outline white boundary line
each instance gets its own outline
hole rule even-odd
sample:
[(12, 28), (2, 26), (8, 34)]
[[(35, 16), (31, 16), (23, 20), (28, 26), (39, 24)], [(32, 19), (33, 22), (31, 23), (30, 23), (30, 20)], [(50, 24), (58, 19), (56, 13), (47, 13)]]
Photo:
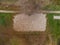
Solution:
[[(18, 13), (22, 11), (14, 11), (4, 10), (0, 10), (0, 13)], [(38, 13), (60, 13), (60, 11), (41, 11)]]
[(4, 10), (0, 10), (0, 13), (18, 13), (20, 11), (12, 11)]
[(60, 19), (60, 16), (57, 16), (57, 15), (52, 18), (56, 19)]
[(60, 11), (42, 11), (42, 13), (60, 13)]

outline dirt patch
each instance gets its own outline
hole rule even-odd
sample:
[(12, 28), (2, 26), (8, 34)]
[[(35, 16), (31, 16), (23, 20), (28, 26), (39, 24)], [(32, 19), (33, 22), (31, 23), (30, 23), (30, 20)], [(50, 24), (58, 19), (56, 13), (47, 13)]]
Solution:
[(45, 31), (46, 29), (46, 14), (41, 14), (43, 13), (39, 14), (41, 13), (37, 14), (32, 14), (31, 16), (24, 14), (16, 14), (18, 15), (14, 16), (13, 23), (13, 27), (15, 31)]

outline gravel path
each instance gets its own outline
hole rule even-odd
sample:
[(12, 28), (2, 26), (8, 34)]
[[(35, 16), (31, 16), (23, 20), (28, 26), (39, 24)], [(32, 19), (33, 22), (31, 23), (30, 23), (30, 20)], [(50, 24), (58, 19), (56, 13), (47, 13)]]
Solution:
[(13, 23), (14, 21), (13, 28), (17, 31), (45, 31), (46, 29), (46, 20), (47, 22), (46, 18), (46, 14), (38, 13), (40, 14), (34, 14), (30, 16), (29, 16), (25, 14), (17, 14), (15, 17), (14, 15)]

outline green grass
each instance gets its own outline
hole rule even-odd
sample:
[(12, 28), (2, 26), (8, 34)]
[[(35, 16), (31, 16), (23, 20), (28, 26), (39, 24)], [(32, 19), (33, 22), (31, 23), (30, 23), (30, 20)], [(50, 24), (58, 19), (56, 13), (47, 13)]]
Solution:
[(13, 14), (7, 13), (8, 14), (4, 13), (0, 13), (0, 25), (2, 26), (6, 26), (11, 25), (12, 21), (12, 18)]
[(46, 22), (48, 23), (47, 26), (47, 27), (49, 31), (52, 36), (53, 42), (54, 40), (55, 45), (57, 45), (58, 41), (60, 38), (60, 20), (56, 19), (53, 19), (53, 16), (56, 15), (60, 16), (60, 14), (47, 14), (48, 21)]
[(59, 20), (55, 19), (57, 20), (53, 19), (53, 16), (56, 15), (60, 16), (60, 14), (49, 14), (47, 16), (48, 20), (48, 24), (49, 30), (54, 38), (56, 38), (56, 39), (60, 37), (60, 20)]
[(46, 5), (48, 6), (44, 7), (44, 10), (50, 10), (57, 11), (55, 10), (59, 11), (58, 10), (60, 11), (60, 5), (53, 4), (49, 4), (51, 5)]

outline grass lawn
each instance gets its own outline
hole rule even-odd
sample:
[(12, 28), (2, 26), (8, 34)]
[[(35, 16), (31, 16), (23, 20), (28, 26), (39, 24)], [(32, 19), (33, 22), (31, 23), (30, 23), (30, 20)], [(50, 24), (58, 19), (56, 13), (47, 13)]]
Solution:
[[(53, 16), (56, 15), (60, 16), (60, 14), (51, 14), (47, 14), (47, 19), (48, 17), (47, 24), (48, 22), (47, 27), (48, 29), (52, 35), (53, 39), (56, 40), (57, 40), (56, 43), (58, 40), (59, 38), (60, 40), (60, 20), (55, 19), (57, 20), (53, 19)], [(60, 5), (58, 5), (53, 3), (49, 5), (47, 5), (44, 9), (44, 10), (55, 11), (60, 11)]]
[(53, 39), (58, 41), (59, 38), (60, 40), (60, 20), (58, 19), (54, 19), (53, 16), (55, 15), (60, 16), (60, 14), (47, 14), (48, 22), (48, 26), (49, 30), (52, 35), (52, 37)]
[(0, 13), (0, 25), (5, 26), (11, 25), (12, 21), (13, 14), (9, 13)]

